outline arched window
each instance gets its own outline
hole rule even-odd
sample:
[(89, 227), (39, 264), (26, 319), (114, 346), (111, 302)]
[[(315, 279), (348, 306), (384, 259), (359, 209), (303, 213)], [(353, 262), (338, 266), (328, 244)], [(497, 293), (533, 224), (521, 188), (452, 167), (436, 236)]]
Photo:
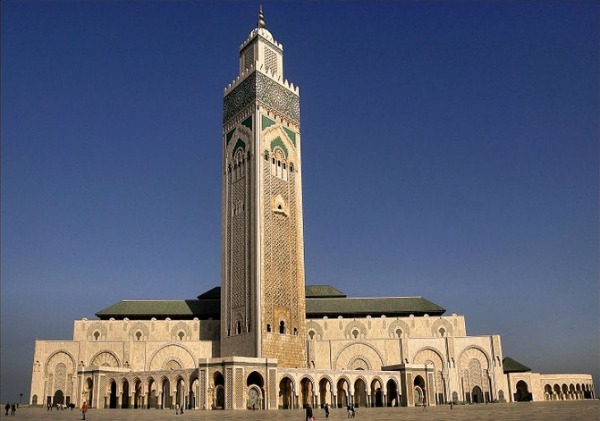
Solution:
[(445, 336), (445, 330), (443, 327), (439, 329), (440, 336), (443, 337)]
[(138, 341), (140, 341), (142, 336), (142, 332), (141, 331), (137, 331), (135, 334), (136, 337)]
[(397, 337), (400, 338), (402, 337), (402, 333), (403, 333), (401, 329), (396, 329), (396, 331), (395, 332)]
[(288, 179), (288, 169), (287, 158), (284, 152), (279, 148), (275, 148), (272, 155), (271, 162), (271, 175), (279, 178), (285, 181), (289, 180)]
[(280, 321), (280, 325), (279, 328), (280, 334), (285, 334), (285, 323), (284, 321)]
[(93, 334), (94, 337), (96, 341), (98, 340), (100, 336), (100, 332), (99, 331), (95, 331)]
[(271, 332), (271, 325), (269, 324), (267, 324), (267, 332)]
[(179, 331), (177, 337), (178, 335), (179, 340), (182, 341), (185, 335), (183, 331)]
[(311, 330), (308, 333), (309, 338), (312, 340), (313, 340), (315, 335), (315, 331)]
[(237, 321), (236, 326), (236, 334), (240, 335), (242, 331), (241, 322), (241, 321)]

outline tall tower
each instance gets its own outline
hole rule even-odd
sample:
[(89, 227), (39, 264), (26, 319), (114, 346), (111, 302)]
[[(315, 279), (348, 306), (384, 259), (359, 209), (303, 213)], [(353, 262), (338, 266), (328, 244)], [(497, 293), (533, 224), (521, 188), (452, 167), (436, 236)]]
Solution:
[(306, 367), (304, 267), (299, 89), (283, 78), (283, 48), (266, 28), (262, 11), (260, 9), (257, 28), (252, 31), (239, 49), (239, 76), (224, 90), (223, 123), (222, 236), (221, 326), (221, 356), (241, 356), (267, 358), (277, 358), (280, 367)]

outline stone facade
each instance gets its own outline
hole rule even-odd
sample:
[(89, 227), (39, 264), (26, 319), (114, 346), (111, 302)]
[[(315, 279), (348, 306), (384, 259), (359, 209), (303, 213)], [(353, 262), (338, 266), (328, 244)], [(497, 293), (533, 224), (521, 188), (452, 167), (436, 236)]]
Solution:
[[(342, 407), (438, 405), (453, 402), (489, 402), (591, 399), (596, 397), (591, 375), (543, 375), (526, 369), (506, 370), (501, 340), (499, 335), (468, 336), (463, 315), (443, 316), (444, 309), (419, 297), (343, 300), (344, 294), (332, 288), (318, 288), (321, 296), (305, 297), (304, 267), (299, 90), (283, 78), (283, 48), (266, 29), (261, 13), (258, 26), (240, 48), (239, 75), (224, 91), (222, 202), (222, 278), (219, 298), (209, 291), (192, 301), (123, 302), (97, 313), (101, 320), (75, 320), (72, 340), (36, 340), (31, 384), (30, 405), (89, 403), (92, 408), (171, 408), (176, 405), (191, 409), (283, 409), (325, 405)], [(308, 297), (312, 299), (313, 313), (307, 307)]]

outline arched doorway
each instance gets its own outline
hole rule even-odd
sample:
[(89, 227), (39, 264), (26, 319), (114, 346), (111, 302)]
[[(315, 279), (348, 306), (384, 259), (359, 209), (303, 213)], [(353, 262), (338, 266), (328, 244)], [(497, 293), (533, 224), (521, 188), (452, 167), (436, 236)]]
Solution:
[(262, 406), (264, 405), (264, 380), (261, 374), (255, 371), (253, 371), (247, 378), (246, 384), (248, 388), (247, 396), (247, 400), (246, 407), (253, 410), (258, 409), (266, 409)]
[(199, 382), (198, 378), (194, 378), (193, 377), (191, 386), (188, 392), (188, 403), (187, 408), (189, 409), (193, 409), (197, 408), (196, 390), (197, 391), (199, 386)]
[(64, 399), (64, 395), (62, 391), (63, 390), (56, 390), (54, 395), (53, 398), (53, 403), (54, 405), (61, 404), (61, 405), (65, 403)]
[(555, 384), (553, 389), (554, 393), (554, 400), (561, 400), (561, 390), (559, 385), (557, 384)]
[(472, 402), (475, 403), (482, 403), (484, 402), (483, 398), (483, 394), (482, 389), (478, 386), (474, 386), (472, 390)]
[(124, 378), (122, 385), (122, 397), (121, 408), (122, 408), (126, 409), (130, 407), (130, 401), (129, 403), (130, 398), (129, 393), (129, 385), (128, 381)]
[(364, 408), (367, 407), (367, 399), (366, 386), (365, 381), (359, 378), (355, 381), (354, 386), (354, 404), (356, 408), (360, 407)]
[(108, 406), (111, 410), (117, 408), (117, 385), (115, 381), (111, 379), (109, 387), (109, 399)]
[(348, 399), (349, 395), (349, 384), (347, 380), (342, 378), (337, 383), (337, 404), (338, 408), (346, 407), (349, 403)]
[(321, 407), (327, 404), (331, 405), (332, 403), (332, 395), (331, 397), (332, 386), (330, 382), (327, 378), (324, 378), (320, 380), (319, 385), (319, 395)]
[(552, 400), (552, 387), (548, 384), (547, 383), (544, 387), (544, 399), (548, 401), (551, 400)]
[(122, 390), (121, 391), (121, 408), (125, 408), (123, 409), (129, 408), (129, 382), (125, 379), (123, 379), (123, 383), (121, 385)]
[(528, 390), (528, 386), (526, 382), (522, 380), (520, 380), (516, 385), (515, 401), (519, 402), (526, 401), (531, 401), (531, 394)]
[(134, 409), (142, 408), (144, 404), (143, 401), (142, 388), (142, 384), (140, 380), (136, 378), (134, 385), (134, 401), (133, 403)]
[(425, 394), (426, 390), (424, 378), (419, 375), (414, 378), (414, 405), (417, 406), (424, 405), (426, 401), (425, 400)]
[(292, 409), (294, 406), (293, 401), (293, 383), (291, 379), (287, 377), (281, 379), (279, 386), (279, 407), (282, 409)]
[(300, 383), (300, 387), (301, 395), (300, 401), (303, 408), (309, 405), (313, 406), (313, 399), (314, 391), (313, 384), (311, 380), (307, 378), (303, 378)]
[(393, 380), (389, 379), (387, 383), (387, 406), (391, 407), (395, 407), (399, 406), (398, 390), (397, 383)]
[(157, 388), (157, 384), (151, 377), (148, 382), (148, 400), (147, 407), (150, 408), (159, 408), (159, 404)]
[(185, 383), (183, 379), (179, 377), (176, 381), (176, 391), (175, 404), (180, 406), (178, 407), (182, 409), (186, 408)]
[(370, 406), (379, 407), (383, 407), (383, 394), (381, 384), (378, 379), (376, 379), (371, 382), (371, 388), (370, 393), (372, 401)]
[(162, 382), (161, 392), (161, 408), (164, 409), (170, 409), (172, 406), (172, 400), (170, 382), (169, 380), (165, 378)]
[(92, 407), (93, 399), (93, 382), (91, 378), (87, 378), (84, 382), (84, 386), (82, 394), (82, 402), (87, 402), (90, 408)]
[(213, 392), (211, 406), (212, 409), (224, 409), (225, 405), (224, 376), (218, 371), (213, 374), (213, 380), (212, 378), (213, 386)]

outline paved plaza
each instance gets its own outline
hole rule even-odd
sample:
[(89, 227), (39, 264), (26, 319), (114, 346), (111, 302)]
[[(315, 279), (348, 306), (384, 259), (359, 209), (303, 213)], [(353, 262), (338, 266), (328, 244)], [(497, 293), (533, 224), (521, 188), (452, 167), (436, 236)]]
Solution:
[[(521, 403), (455, 406), (452, 410), (447, 406), (432, 407), (425, 411), (421, 408), (386, 408), (358, 409), (356, 420), (391, 421), (501, 421), (600, 421), (600, 400), (568, 402)], [(193, 420), (250, 421), (268, 420), (277, 421), (304, 421), (303, 411), (297, 410), (263, 411), (188, 411), (183, 415), (175, 415), (175, 411), (163, 410), (92, 410), (88, 411), (87, 421), (165, 421), (170, 419), (174, 421)], [(74, 421), (81, 420), (81, 413), (76, 410), (48, 411), (41, 408), (30, 408), (20, 407), (14, 417), (2, 414), (2, 418), (24, 421)], [(345, 409), (335, 409), (331, 411), (330, 420), (347, 420)], [(318, 421), (325, 420), (323, 410), (316, 410), (315, 414)]]

